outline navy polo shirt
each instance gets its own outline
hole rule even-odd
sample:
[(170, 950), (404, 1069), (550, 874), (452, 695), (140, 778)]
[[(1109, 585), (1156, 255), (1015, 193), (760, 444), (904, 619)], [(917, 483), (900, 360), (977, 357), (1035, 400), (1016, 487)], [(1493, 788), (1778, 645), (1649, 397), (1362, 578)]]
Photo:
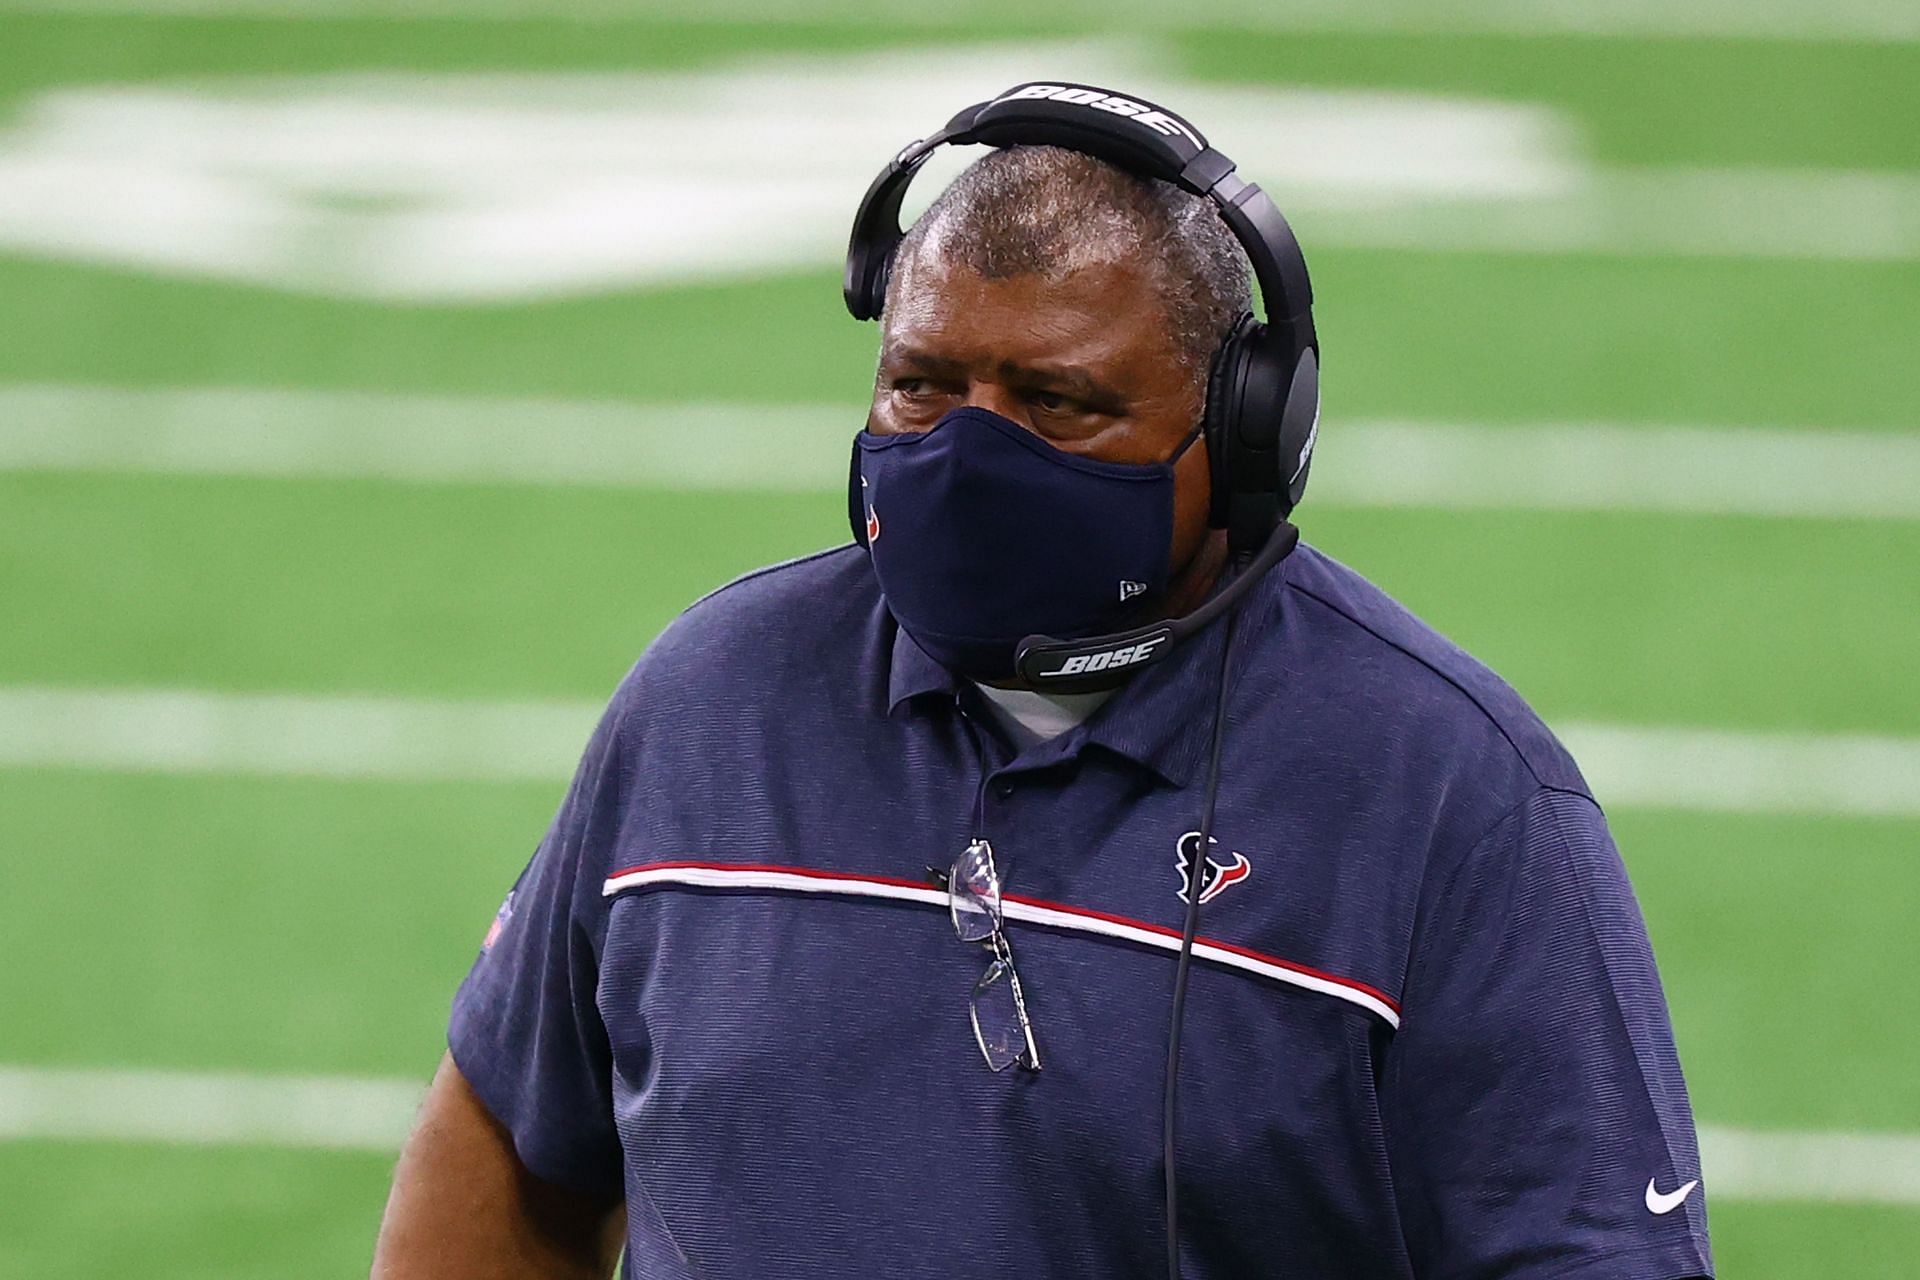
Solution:
[[(1184, 892), (1177, 847), (1198, 824), (1225, 627), (1218, 623), (1134, 678), (1079, 728), (1015, 754), (974, 690), (932, 661), (889, 618), (865, 552), (850, 546), (750, 575), (693, 606), (651, 645), (612, 698), (562, 806), (455, 1001), (449, 1042), (456, 1062), (537, 1176), (628, 1204), (628, 1274), (653, 1280), (816, 1280), (821, 1276), (1159, 1276), (1163, 1271), (1161, 1075)], [(1658, 1280), (1711, 1274), (1702, 1188), (1696, 1139), (1654, 962), (1620, 859), (1575, 764), (1511, 689), (1348, 569), (1303, 546), (1248, 597), (1226, 667), (1230, 687), (1215, 835), (1186, 1013), (1179, 1141), (1184, 1269), (1187, 1277), (1580, 1277)], [(990, 838), (1007, 885), (1007, 927), (1045, 1070), (989, 1072), (968, 1023), (969, 994), (991, 957), (957, 938), (927, 867), (947, 868), (975, 833)]]

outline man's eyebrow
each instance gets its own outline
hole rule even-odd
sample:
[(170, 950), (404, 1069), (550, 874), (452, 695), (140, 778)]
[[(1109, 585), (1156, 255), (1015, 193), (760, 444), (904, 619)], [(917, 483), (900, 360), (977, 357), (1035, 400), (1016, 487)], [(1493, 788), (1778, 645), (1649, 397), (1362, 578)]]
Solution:
[[(1085, 367), (1078, 365), (1038, 365), (1003, 360), (996, 368), (997, 375), (1009, 385), (1030, 387), (1043, 385), (1095, 406), (1117, 406), (1129, 403), (1129, 397), (1118, 388), (1101, 380)], [(935, 376), (955, 377), (964, 376), (970, 367), (967, 362), (935, 354), (916, 347), (902, 345), (885, 349), (882, 356), (883, 367), (908, 368)]]
[(997, 366), (1000, 376), (1010, 384), (1017, 383), (1029, 385), (1043, 384), (1057, 388), (1075, 398), (1095, 404), (1123, 404), (1128, 399), (1120, 390), (1102, 381), (1085, 368), (1077, 365), (1039, 366), (1006, 361)]
[(883, 352), (883, 363), (905, 365), (935, 373), (947, 374), (964, 372), (966, 365), (961, 361), (936, 355), (917, 348), (906, 346), (887, 347)]

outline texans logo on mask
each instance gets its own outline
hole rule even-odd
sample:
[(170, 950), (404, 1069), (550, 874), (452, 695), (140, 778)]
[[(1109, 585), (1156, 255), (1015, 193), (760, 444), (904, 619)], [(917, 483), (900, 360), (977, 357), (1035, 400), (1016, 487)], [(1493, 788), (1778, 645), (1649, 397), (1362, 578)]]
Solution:
[[(1227, 888), (1250, 876), (1251, 866), (1244, 854), (1233, 852), (1231, 862), (1223, 863), (1209, 853), (1204, 862), (1200, 903), (1206, 904)], [(1179, 899), (1187, 902), (1190, 886), (1189, 868), (1195, 862), (1200, 840), (1199, 831), (1189, 831), (1180, 837), (1176, 845), (1176, 857), (1180, 878)], [(1218, 840), (1208, 838), (1209, 851), (1218, 845)]]
[[(875, 508), (869, 502), (866, 506), (866, 532), (869, 545), (880, 536), (880, 522)], [(869, 487), (866, 478), (861, 476), (861, 484), (863, 491)]]

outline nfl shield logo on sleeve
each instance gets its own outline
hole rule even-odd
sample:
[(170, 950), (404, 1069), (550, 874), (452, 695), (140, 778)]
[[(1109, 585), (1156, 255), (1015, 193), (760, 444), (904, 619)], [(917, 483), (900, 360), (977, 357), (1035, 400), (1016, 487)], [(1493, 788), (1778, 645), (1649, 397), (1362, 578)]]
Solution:
[(490, 925), (483, 940), (482, 951), (485, 952), (491, 949), (503, 932), (513, 913), (515, 891), (510, 891)]

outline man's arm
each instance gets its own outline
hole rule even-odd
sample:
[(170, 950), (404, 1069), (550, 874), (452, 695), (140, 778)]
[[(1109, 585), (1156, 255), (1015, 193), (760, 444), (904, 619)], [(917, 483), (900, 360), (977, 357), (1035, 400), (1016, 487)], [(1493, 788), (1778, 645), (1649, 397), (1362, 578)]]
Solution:
[[(1598, 807), (1585, 795), (1544, 787), (1507, 813), (1466, 856), (1429, 878), (1404, 992), (1402, 1025), (1387, 1048), (1381, 1086), (1382, 1120), (1406, 1239), (1415, 1274), (1541, 1280), (1577, 1274), (1668, 1280), (1712, 1274), (1704, 1187), (1692, 1117), (1653, 954), (1626, 873)], [(1663, 1211), (1647, 1197), (1650, 1186), (1672, 1191), (1685, 1185), (1690, 1191)]]
[(625, 1232), (625, 1208), (536, 1178), (519, 1160), (510, 1134), (484, 1107), (449, 1055), (443, 1059), (398, 1164), (372, 1264), (372, 1280), (433, 1280), (444, 1277), (466, 1280), (607, 1280), (618, 1261)]

